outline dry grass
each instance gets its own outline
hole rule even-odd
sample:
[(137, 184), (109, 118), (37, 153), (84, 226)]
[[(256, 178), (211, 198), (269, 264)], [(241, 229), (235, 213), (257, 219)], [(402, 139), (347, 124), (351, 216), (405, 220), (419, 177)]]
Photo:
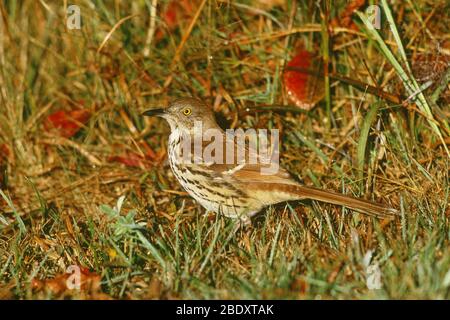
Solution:
[[(412, 100), (397, 105), (330, 78), (330, 96), (309, 112), (293, 112), (282, 86), (282, 70), (299, 45), (322, 54), (326, 38), (321, 17), (325, 4), (320, 8), (312, 1), (288, 1), (271, 9), (257, 5), (257, 0), (243, 4), (220, 1), (183, 1), (174, 26), (162, 17), (169, 1), (85, 1), (80, 1), (82, 30), (68, 30), (65, 25), (65, 6), (49, 1), (0, 1), (0, 179), (0, 298), (58, 298), (62, 295), (49, 289), (33, 287), (33, 279), (49, 279), (64, 272), (69, 265), (82, 265), (101, 277), (101, 292), (115, 298), (449, 298), (450, 279), (449, 212), (449, 159), (440, 141)], [(310, 203), (282, 205), (257, 218), (252, 228), (225, 242), (234, 225), (225, 218), (200, 214), (204, 211), (182, 191), (170, 171), (165, 157), (168, 126), (158, 119), (143, 119), (139, 113), (150, 106), (166, 104), (170, 98), (190, 95), (204, 98), (214, 107), (225, 126), (280, 128), (282, 135), (282, 164), (307, 184), (382, 201), (402, 209), (399, 221), (378, 221), (332, 206)], [(349, 26), (338, 26), (330, 36), (330, 71), (404, 97), (397, 75), (359, 24), (359, 32)], [(419, 54), (435, 53), (439, 41), (441, 58), (450, 56), (448, 35), (449, 9), (445, 1), (404, 1), (391, 7), (412, 65)], [(47, 117), (57, 110), (87, 109), (92, 116), (76, 135), (68, 138), (45, 126)], [(448, 130), (449, 104), (447, 84), (432, 109), (447, 144), (450, 140)], [(366, 287), (367, 272), (363, 257), (372, 249), (372, 265), (379, 263), (383, 288), (373, 291)], [(132, 154), (143, 156), (134, 167), (112, 160)], [(390, 29), (384, 25), (380, 34), (396, 52)], [(64, 293), (72, 298), (104, 298), (94, 293)], [(332, 0), (330, 20), (342, 13), (342, 6)], [(119, 215), (112, 208), (123, 195), (127, 197)], [(263, 111), (262, 106), (282, 106), (287, 112)], [(378, 107), (374, 121), (366, 117), (374, 106)], [(153, 22), (151, 3), (159, 3)]]

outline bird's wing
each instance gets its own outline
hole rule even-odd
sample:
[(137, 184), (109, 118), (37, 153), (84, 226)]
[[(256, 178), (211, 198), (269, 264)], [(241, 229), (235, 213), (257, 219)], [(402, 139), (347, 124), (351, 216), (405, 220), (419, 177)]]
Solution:
[[(259, 153), (250, 145), (246, 143), (244, 144), (237, 143), (237, 140), (233, 140), (231, 144), (234, 148), (231, 154), (229, 145), (227, 145), (227, 141), (230, 142), (229, 137), (223, 133), (222, 140), (214, 146), (214, 142), (203, 141), (202, 150), (203, 151), (202, 158), (203, 162), (202, 165), (206, 170), (214, 172), (217, 177), (228, 177), (248, 182), (261, 183), (259, 182), (270, 183), (297, 184), (286, 170), (280, 167), (277, 158), (274, 163), (272, 158), (268, 159), (266, 154), (263, 159)], [(241, 153), (244, 149), (244, 159), (238, 160)], [(241, 151), (238, 151), (239, 147)]]

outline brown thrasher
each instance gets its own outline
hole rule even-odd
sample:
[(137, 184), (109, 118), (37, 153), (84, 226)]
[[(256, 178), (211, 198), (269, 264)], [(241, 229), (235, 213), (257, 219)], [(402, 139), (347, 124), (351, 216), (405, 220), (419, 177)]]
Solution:
[[(204, 162), (198, 161), (185, 161), (181, 154), (187, 150), (182, 150), (184, 140), (188, 142), (188, 148), (195, 148), (192, 137), (196, 134), (196, 122), (202, 123), (202, 130), (215, 129), (222, 137), (225, 144), (230, 142), (230, 138), (216, 123), (213, 112), (206, 104), (199, 100), (192, 98), (182, 98), (174, 101), (166, 108), (153, 109), (145, 111), (142, 115), (151, 116), (159, 116), (168, 121), (171, 129), (168, 148), (168, 157), (172, 171), (185, 190), (205, 208), (216, 213), (221, 213), (228, 217), (241, 219), (243, 223), (248, 223), (251, 217), (261, 211), (264, 207), (286, 201), (309, 199), (344, 206), (359, 212), (378, 217), (392, 217), (398, 214), (397, 210), (372, 202), (318, 189), (303, 186), (291, 178), (287, 171), (281, 168), (276, 173), (262, 174), (263, 164), (257, 163), (238, 162), (234, 153), (231, 161)], [(215, 151), (215, 157), (224, 160), (227, 152), (225, 147)], [(239, 145), (232, 139), (232, 148), (236, 149)], [(245, 145), (245, 150), (251, 151), (249, 147)], [(205, 148), (203, 141), (200, 148)], [(244, 159), (248, 160), (247, 154)]]

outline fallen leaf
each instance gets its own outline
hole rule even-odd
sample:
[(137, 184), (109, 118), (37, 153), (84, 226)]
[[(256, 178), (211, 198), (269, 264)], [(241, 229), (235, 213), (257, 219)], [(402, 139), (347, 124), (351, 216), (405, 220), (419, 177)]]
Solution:
[(320, 72), (320, 66), (319, 59), (307, 51), (300, 50), (297, 55), (288, 62), (283, 78), (285, 87), (289, 100), (301, 109), (309, 110), (314, 107), (316, 103), (320, 101), (324, 96), (324, 91), (323, 78), (319, 76)]
[(337, 26), (348, 28), (355, 30), (358, 29), (357, 25), (353, 22), (352, 17), (354, 13), (358, 10), (365, 4), (365, 0), (352, 0), (354, 1), (350, 1), (339, 16), (331, 21), (331, 25), (334, 27), (339, 27)]
[(155, 277), (154, 276), (151, 280), (149, 286), (148, 284), (147, 292), (145, 298), (146, 299), (159, 299), (161, 298), (163, 286), (161, 282)]
[(70, 111), (59, 110), (49, 115), (44, 123), (44, 127), (45, 127), (47, 131), (54, 130), (62, 137), (69, 138), (76, 134), (80, 130), (83, 125), (87, 123), (91, 115), (89, 111), (85, 109), (75, 109)]
[(0, 300), (9, 300), (14, 299), (14, 296), (13, 289), (15, 286), (14, 281), (11, 281), (5, 285), (0, 286)]
[(178, 14), (177, 13), (179, 6), (176, 1), (171, 1), (166, 8), (166, 9), (163, 14), (163, 18), (166, 23), (168, 28), (171, 30), (175, 28), (178, 24), (177, 18)]
[[(155, 37), (158, 41), (164, 38), (165, 29), (171, 31), (175, 30), (179, 26), (181, 22), (189, 18), (193, 15), (193, 6), (192, 1), (186, 0), (171, 0), (165, 7), (162, 11), (161, 15), (162, 19), (165, 23), (165, 28), (158, 28)], [(195, 1), (193, 5), (196, 5)]]
[(299, 297), (300, 296), (304, 294), (307, 293), (307, 292), (309, 288), (308, 282), (307, 282), (302, 278), (295, 278), (293, 282), (290, 285), (290, 290), (298, 293)]
[(70, 296), (75, 296), (87, 299), (109, 299), (110, 297), (101, 291), (101, 276), (95, 273), (91, 272), (87, 268), (80, 266), (73, 266), (79, 270), (79, 288), (71, 288), (75, 274), (76, 273), (72, 272), (56, 275), (54, 278), (41, 280), (36, 279), (32, 279), (31, 286), (34, 292), (40, 292), (51, 293), (54, 297), (59, 298)]
[[(429, 93), (434, 92), (437, 87), (442, 84), (442, 82), (446, 76), (448, 69), (450, 65), (450, 57), (440, 53), (438, 47), (436, 52), (430, 53), (419, 53), (414, 56), (412, 60), (411, 66), (413, 75), (420, 85), (423, 85), (430, 81), (431, 83), (430, 87), (425, 89), (425, 92)], [(446, 85), (446, 89), (444, 89), (441, 94), (445, 101), (450, 101), (450, 91)]]
[(140, 144), (142, 147), (144, 149), (146, 158), (151, 159), (153, 160), (157, 158), (157, 155), (149, 145), (144, 141), (143, 140), (141, 144)]
[(1, 144), (0, 147), (0, 188), (5, 188), (6, 190), (7, 172), (7, 164), (9, 160), (11, 154), (7, 145), (5, 144)]
[(7, 161), (10, 155), (10, 151), (7, 145), (5, 144), (1, 144), (0, 147), (0, 163), (2, 163), (2, 161)]
[(126, 152), (126, 153), (122, 155), (110, 156), (107, 160), (113, 162), (118, 162), (130, 167), (148, 168), (151, 164), (149, 160), (139, 154), (132, 152)]

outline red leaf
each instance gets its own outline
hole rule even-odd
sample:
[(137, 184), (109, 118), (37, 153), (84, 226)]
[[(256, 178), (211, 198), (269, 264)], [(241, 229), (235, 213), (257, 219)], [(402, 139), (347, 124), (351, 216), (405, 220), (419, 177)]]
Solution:
[(10, 151), (7, 145), (5, 144), (1, 144), (0, 147), (0, 165), (3, 160), (7, 160), (8, 159), (10, 155)]
[(60, 135), (64, 137), (69, 138), (76, 134), (80, 130), (81, 126), (85, 124), (89, 119), (91, 115), (89, 111), (85, 109), (77, 109), (67, 112), (63, 110), (58, 111), (48, 116), (44, 124), (45, 130), (56, 130)]
[(192, 1), (184, 0), (181, 1), (179, 0), (176, 1), (172, 0), (166, 7), (163, 13), (163, 18), (166, 23), (170, 31), (176, 28), (181, 20), (192, 15), (193, 13), (193, 6)]
[(152, 160), (156, 159), (157, 155), (155, 153), (148, 144), (144, 141), (140, 144), (145, 150), (145, 157)]
[[(6, 164), (9, 160), (10, 155), (10, 151), (7, 145), (5, 144), (0, 144), (0, 188), (2, 188), (7, 187), (4, 185), (6, 176), (5, 177)], [(0, 297), (1, 295), (1, 289), (0, 291)]]
[(50, 293), (56, 297), (70, 296), (77, 293), (79, 294), (83, 294), (85, 298), (92, 299), (109, 299), (110, 297), (102, 292), (101, 283), (101, 276), (82, 266), (79, 266), (79, 278), (80, 290), (74, 290), (68, 287), (68, 282), (73, 280), (69, 278), (74, 276), (74, 273), (65, 273), (56, 275), (54, 278), (41, 280), (37, 279), (33, 279), (31, 283), (32, 290), (36, 292), (46, 292)]
[(323, 88), (322, 78), (316, 75), (312, 75), (309, 73), (314, 71), (321, 64), (316, 61), (317, 59), (310, 53), (306, 51), (300, 51), (292, 60), (288, 62), (287, 67), (298, 68), (298, 70), (286, 70), (284, 73), (284, 85), (289, 99), (297, 106), (303, 109), (309, 110), (319, 101), (323, 98)]
[(176, 1), (171, 1), (173, 2), (170, 2), (165, 11), (163, 15), (164, 20), (170, 30), (174, 29), (177, 25), (178, 24), (177, 19), (177, 11), (179, 7)]
[(340, 15), (340, 16), (332, 20), (331, 23), (332, 26), (335, 27), (339, 26), (349, 28), (355, 30), (359, 29), (358, 28), (354, 23), (352, 19), (353, 14), (358, 10), (365, 4), (365, 0), (353, 0), (347, 3), (347, 5)]
[(114, 162), (118, 162), (130, 167), (148, 168), (150, 165), (149, 161), (147, 160), (142, 156), (136, 153), (132, 152), (127, 152), (123, 155), (112, 156), (108, 158), (108, 161)]

